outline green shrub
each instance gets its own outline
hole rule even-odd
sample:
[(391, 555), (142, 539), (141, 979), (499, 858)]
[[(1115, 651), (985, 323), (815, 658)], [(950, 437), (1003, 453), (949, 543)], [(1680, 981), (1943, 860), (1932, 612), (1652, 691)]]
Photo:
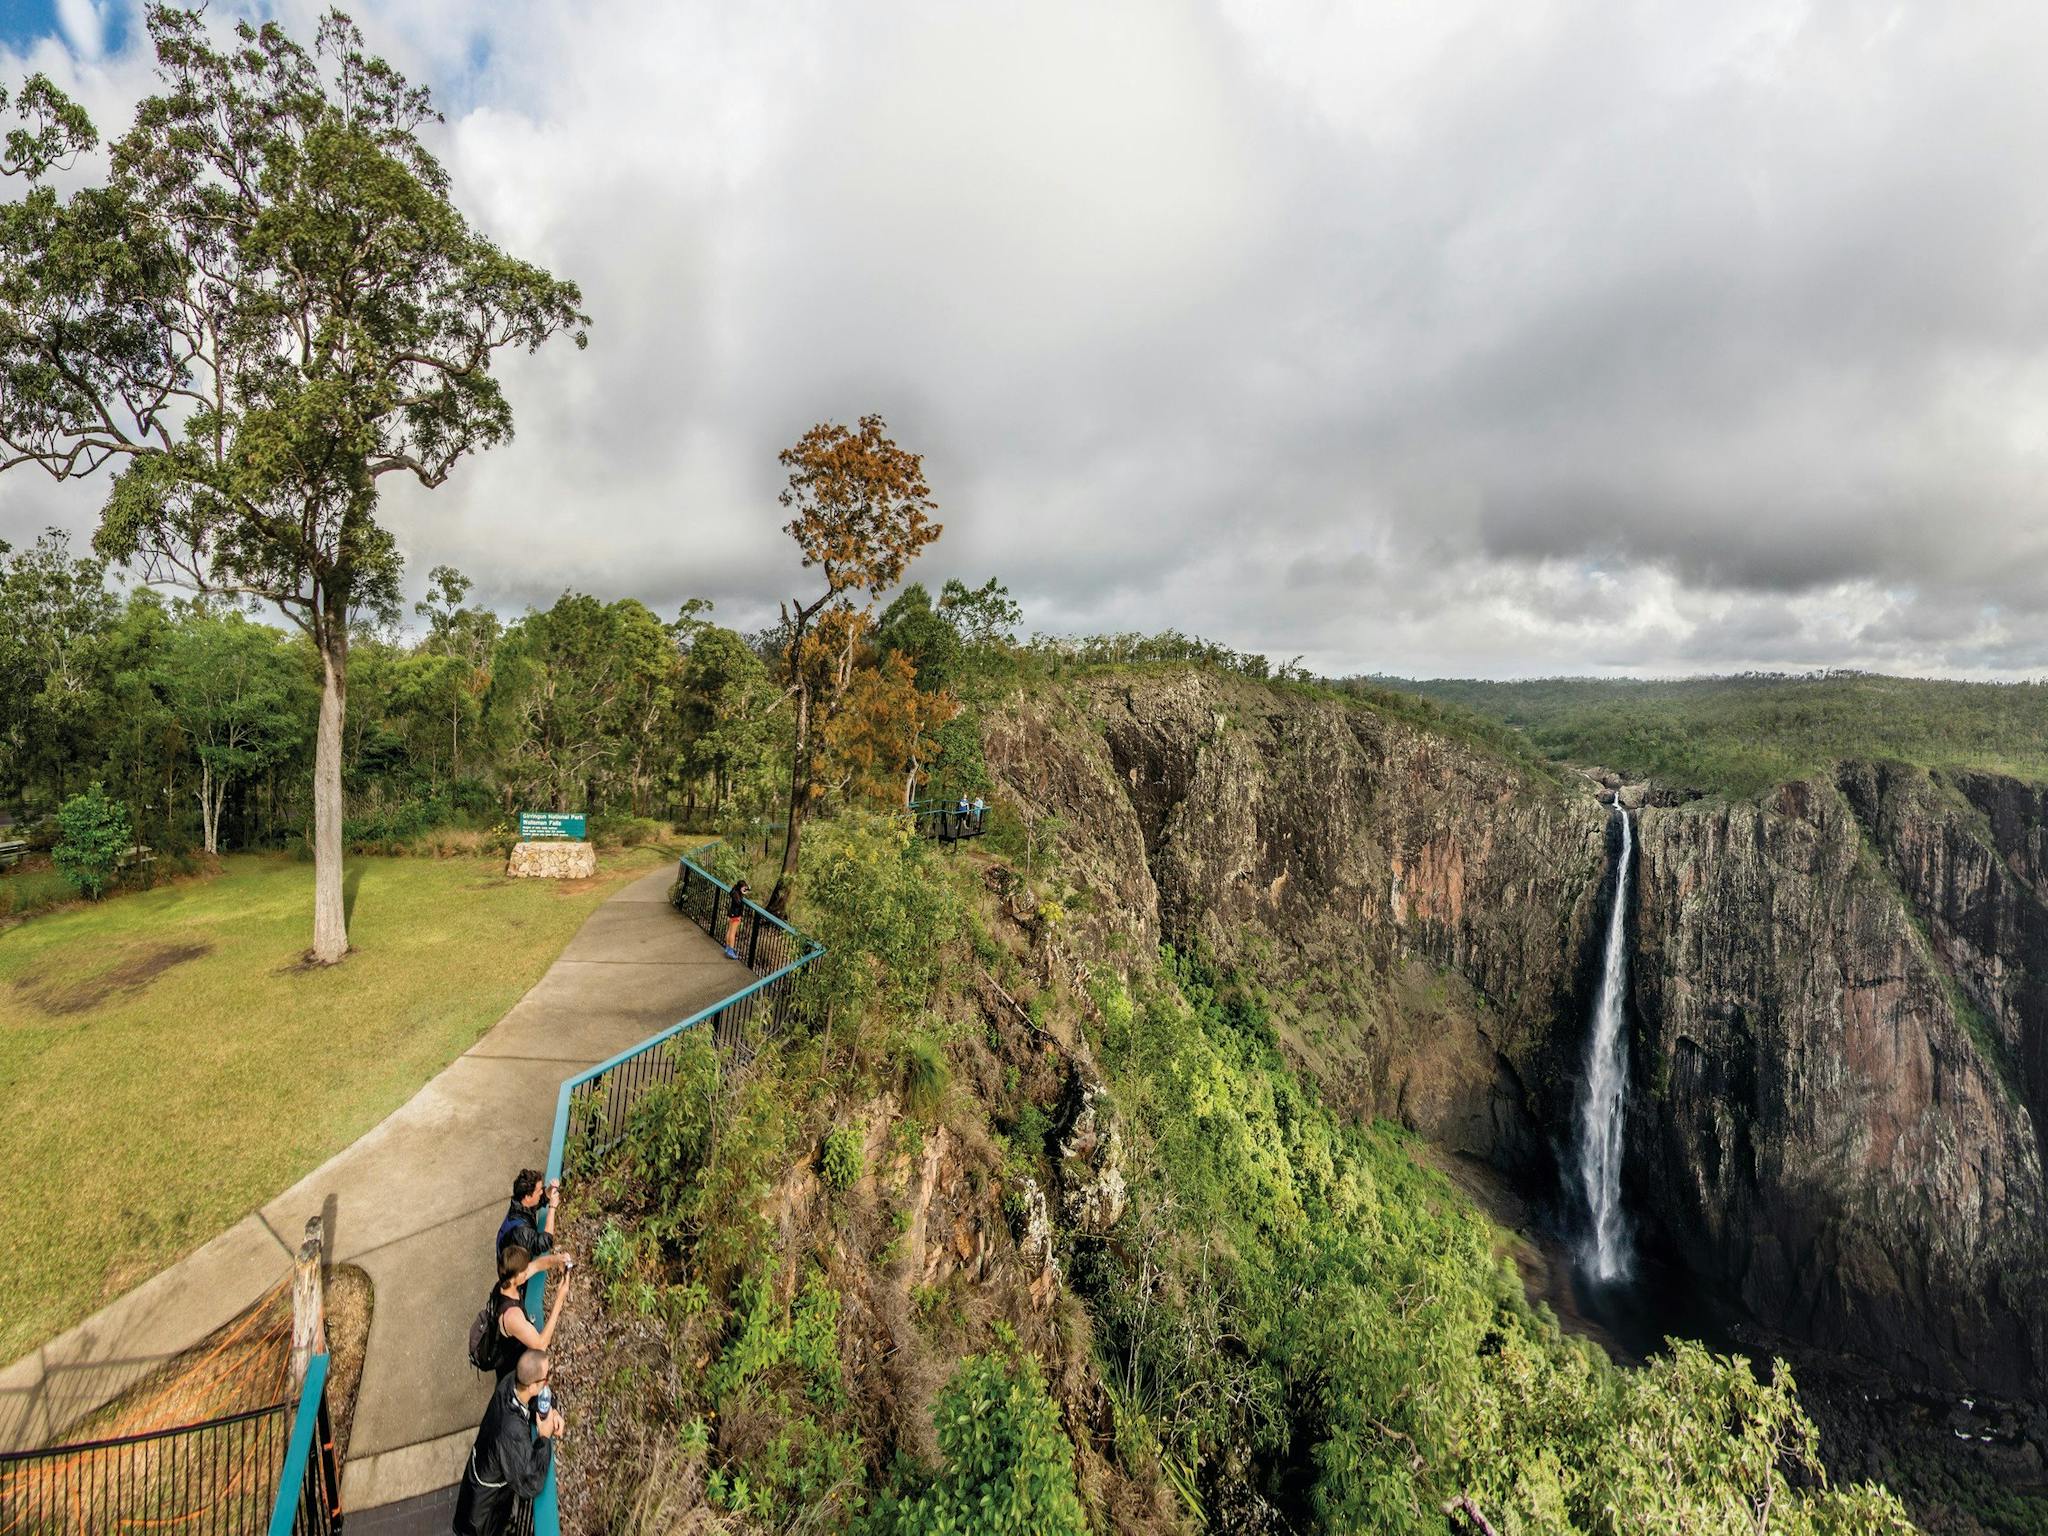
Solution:
[(850, 1018), (904, 1018), (923, 1011), (938, 984), (945, 953), (960, 923), (959, 902), (925, 842), (913, 838), (906, 819), (849, 813), (834, 821), (814, 825), (804, 842), (800, 925), (828, 947), (825, 956), (811, 966), (808, 981), (832, 1007)]
[(1028, 1355), (1014, 1361), (998, 1355), (969, 1357), (940, 1394), (933, 1416), (945, 1467), (925, 1486), (911, 1493), (881, 1496), (867, 1527), (870, 1536), (1081, 1536), (1089, 1529), (1076, 1489), (1071, 1462), (1072, 1451), (1036, 1360)]
[(101, 784), (95, 781), (87, 791), (66, 801), (58, 813), (58, 839), (52, 854), (55, 865), (81, 893), (98, 901), (115, 878), (121, 860), (134, 842), (127, 808), (106, 796)]
[(864, 1171), (863, 1141), (859, 1128), (852, 1126), (836, 1127), (825, 1139), (820, 1163), (823, 1180), (833, 1191), (844, 1192), (857, 1183)]
[(671, 1078), (646, 1090), (634, 1104), (626, 1120), (625, 1143), (636, 1175), (673, 1195), (668, 1186), (681, 1186), (701, 1166), (710, 1142), (718, 1076), (715, 1048), (707, 1028), (699, 1027), (684, 1031), (658, 1049), (665, 1054), (673, 1072)]
[(897, 1084), (900, 1099), (907, 1114), (916, 1117), (934, 1117), (943, 1101), (951, 1077), (945, 1055), (937, 1042), (924, 1034), (906, 1033), (897, 1040)]

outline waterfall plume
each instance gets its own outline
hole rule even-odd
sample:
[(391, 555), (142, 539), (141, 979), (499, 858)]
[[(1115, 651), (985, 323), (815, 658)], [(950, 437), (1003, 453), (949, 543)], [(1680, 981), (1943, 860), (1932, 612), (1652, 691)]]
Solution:
[(1579, 1104), (1578, 1181), (1588, 1223), (1580, 1251), (1580, 1267), (1594, 1280), (1606, 1285), (1627, 1280), (1634, 1270), (1628, 1230), (1621, 1203), (1623, 1129), (1628, 1083), (1628, 1044), (1625, 1027), (1628, 974), (1626, 919), (1633, 848), (1628, 811), (1616, 808), (1621, 821), (1621, 844), (1614, 895), (1606, 932), (1601, 976), (1587, 1043), (1585, 1072)]

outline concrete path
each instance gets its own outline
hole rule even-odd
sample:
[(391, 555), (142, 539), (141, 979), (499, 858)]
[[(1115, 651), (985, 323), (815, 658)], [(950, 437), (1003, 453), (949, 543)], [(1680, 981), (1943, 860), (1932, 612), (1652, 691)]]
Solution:
[(665, 903), (673, 873), (661, 868), (625, 887), (597, 909), (548, 972), (485, 1036), (370, 1133), (220, 1237), (0, 1374), (0, 1446), (39, 1444), (231, 1318), (283, 1275), (308, 1217), (323, 1214), (332, 1258), (364, 1267), (374, 1284), (373, 1319), (343, 1485), (344, 1508), (358, 1511), (442, 1488), (456, 1479), (489, 1391), (465, 1361), (468, 1324), (490, 1288), (492, 1243), (517, 1168), (543, 1165), (560, 1081), (747, 985), (749, 974)]

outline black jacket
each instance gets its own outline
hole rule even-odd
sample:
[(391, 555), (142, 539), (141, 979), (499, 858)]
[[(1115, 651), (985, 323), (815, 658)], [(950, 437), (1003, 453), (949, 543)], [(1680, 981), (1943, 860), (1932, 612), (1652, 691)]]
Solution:
[(499, 1536), (508, 1528), (518, 1499), (532, 1500), (543, 1488), (551, 1462), (553, 1441), (536, 1436), (530, 1406), (517, 1401), (514, 1376), (500, 1378), (484, 1415), (463, 1476), (452, 1527), (457, 1536)]

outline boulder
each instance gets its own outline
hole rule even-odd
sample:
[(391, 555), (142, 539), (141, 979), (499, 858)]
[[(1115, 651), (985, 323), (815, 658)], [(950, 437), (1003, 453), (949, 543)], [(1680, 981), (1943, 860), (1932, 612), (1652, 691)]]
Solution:
[(1072, 1112), (1067, 1133), (1058, 1146), (1058, 1169), (1066, 1217), (1078, 1230), (1097, 1235), (1105, 1233), (1119, 1221), (1127, 1203), (1127, 1188), (1120, 1166), (1120, 1140), (1111, 1107), (1100, 1085), (1077, 1070), (1071, 1085)]
[(595, 849), (590, 843), (548, 840), (516, 843), (512, 849), (507, 869), (508, 876), (519, 878), (575, 879), (593, 877), (596, 872)]

